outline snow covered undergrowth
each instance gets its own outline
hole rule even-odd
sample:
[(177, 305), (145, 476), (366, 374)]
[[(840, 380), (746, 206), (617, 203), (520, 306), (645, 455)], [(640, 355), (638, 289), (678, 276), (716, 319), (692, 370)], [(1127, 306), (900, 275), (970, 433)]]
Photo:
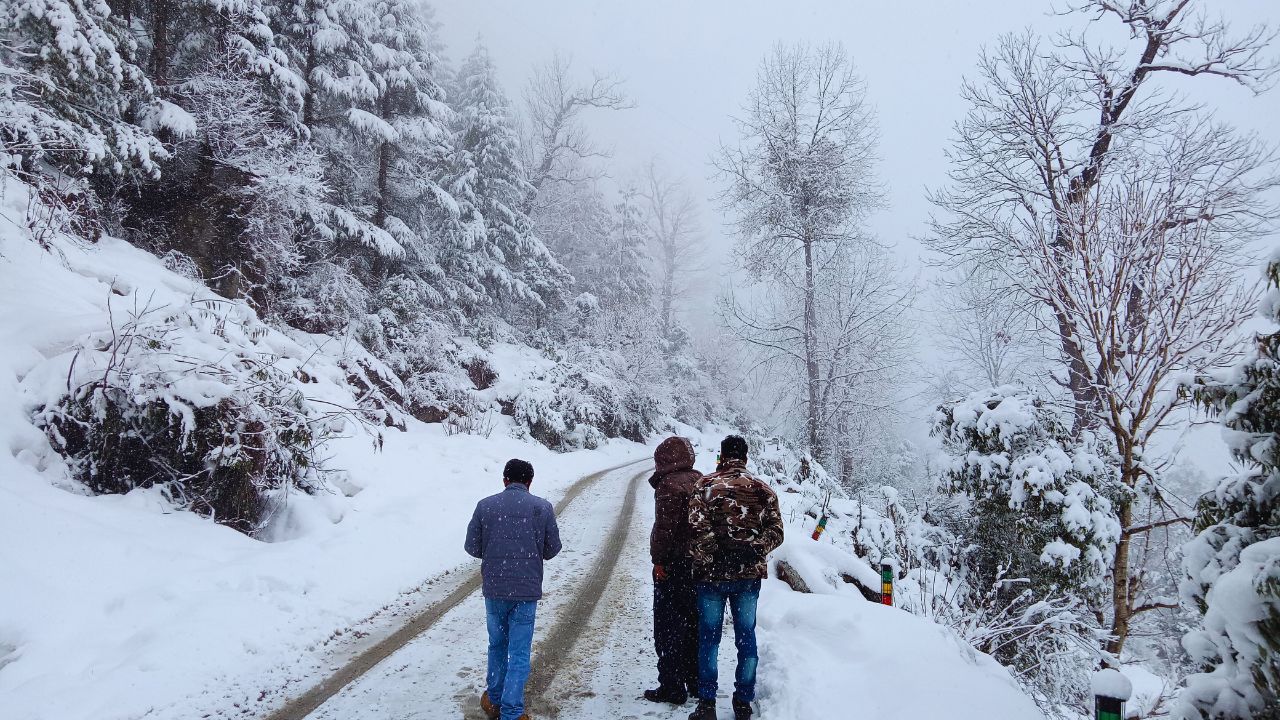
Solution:
[(845, 595), (799, 594), (777, 579), (764, 581), (758, 610), (760, 657), (758, 692), (762, 716), (777, 718), (831, 717), (979, 719), (997, 717), (1006, 720), (1040, 720), (1044, 717), (1033, 701), (1021, 691), (1005, 669), (988, 656), (976, 652), (948, 630), (900, 610)]
[[(864, 588), (879, 589), (879, 575), (866, 561), (849, 553), (852, 533), (848, 519), (829, 520), (828, 529), (817, 542), (810, 537), (815, 523), (803, 515), (801, 494), (782, 493), (783, 515), (806, 519), (786, 522), (786, 542), (772, 557), (771, 572), (784, 560), (801, 575), (810, 593), (797, 592), (774, 576), (764, 582), (758, 609), (760, 653), (760, 703), (762, 716), (784, 718), (824, 716), (894, 718), (1004, 718), (1008, 720), (1041, 720), (1044, 716), (1004, 667), (990, 657), (974, 650), (954, 631), (912, 614), (907, 607), (888, 607), (868, 600), (846, 578), (856, 579)], [(794, 504), (799, 512), (787, 512)]]
[[(581, 474), (648, 454), (635, 443), (611, 442), (597, 450), (558, 455), (532, 442), (513, 439), (503, 417), (490, 437), (445, 434), (444, 428), (407, 420), (408, 432), (363, 425), (350, 416), (333, 421), (334, 438), (323, 448), (329, 469), (337, 470), (314, 495), (282, 490), (272, 517), (256, 539), (176, 507), (157, 487), (120, 495), (89, 496), (32, 421), (31, 412), (67, 387), (68, 373), (82, 369), (90, 353), (73, 356), (136, 307), (190, 308), (193, 300), (217, 298), (202, 285), (167, 270), (157, 258), (112, 238), (87, 247), (56, 237), (49, 252), (13, 229), (21, 219), (22, 197), (10, 187), (4, 205), (6, 231), (0, 231), (0, 568), (0, 718), (28, 720), (107, 720), (144, 717), (198, 717), (201, 710), (276, 690), (315, 657), (330, 636), (354, 626), (428, 579), (468, 561), (460, 547), (473, 501), (500, 489), (501, 464), (514, 455), (531, 460), (537, 470), (534, 491), (554, 499)], [(350, 407), (356, 403), (334, 350), (308, 335), (286, 336), (249, 318), (255, 351), (268, 352), (291, 371), (302, 368), (307, 397)], [(225, 328), (205, 338), (237, 337)]]

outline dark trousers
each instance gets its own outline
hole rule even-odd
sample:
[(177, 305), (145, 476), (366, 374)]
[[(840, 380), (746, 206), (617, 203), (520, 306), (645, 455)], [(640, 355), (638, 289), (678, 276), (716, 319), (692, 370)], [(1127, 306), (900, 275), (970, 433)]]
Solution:
[(654, 637), (660, 687), (664, 689), (687, 691), (692, 694), (697, 683), (698, 623), (696, 593), (693, 581), (688, 572), (671, 571), (666, 580), (654, 580)]

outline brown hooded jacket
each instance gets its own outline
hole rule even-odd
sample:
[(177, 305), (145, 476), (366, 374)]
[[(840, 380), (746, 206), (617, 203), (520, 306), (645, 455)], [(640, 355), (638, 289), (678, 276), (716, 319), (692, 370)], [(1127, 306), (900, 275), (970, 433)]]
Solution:
[(651, 534), (651, 562), (672, 571), (687, 573), (691, 565), (690, 547), (689, 502), (695, 483), (702, 477), (693, 467), (695, 456), (693, 445), (687, 438), (672, 436), (663, 441), (654, 452), (655, 472), (649, 481), (655, 492), (655, 520)]

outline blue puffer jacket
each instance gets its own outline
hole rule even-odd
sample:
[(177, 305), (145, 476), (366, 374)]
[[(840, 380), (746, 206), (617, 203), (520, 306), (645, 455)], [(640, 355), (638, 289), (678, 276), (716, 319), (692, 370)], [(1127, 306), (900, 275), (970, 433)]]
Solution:
[(485, 498), (478, 502), (468, 527), (465, 548), (467, 553), (482, 560), (483, 594), (485, 598), (508, 600), (539, 600), (542, 596), (543, 562), (554, 557), (562, 549), (552, 503), (530, 493), (527, 487), (513, 482), (502, 492)]

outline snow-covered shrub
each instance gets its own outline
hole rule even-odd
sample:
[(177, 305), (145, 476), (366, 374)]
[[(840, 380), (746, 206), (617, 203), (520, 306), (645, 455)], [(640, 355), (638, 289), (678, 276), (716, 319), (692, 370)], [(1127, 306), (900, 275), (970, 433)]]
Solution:
[(607, 436), (597, 427), (602, 423), (603, 415), (601, 407), (587, 390), (590, 382), (578, 369), (559, 363), (537, 381), (527, 384), (514, 400), (512, 415), (519, 425), (525, 428), (533, 439), (553, 449), (596, 448)]
[(441, 422), (450, 417), (463, 417), (483, 410), (471, 393), (475, 389), (463, 365), (462, 353), (451, 327), (429, 308), (433, 298), (429, 286), (411, 277), (397, 274), (384, 281), (372, 299), (372, 304), (379, 309), (361, 321), (358, 335), (363, 345), (387, 364), (403, 384), (399, 400), (408, 412), (424, 422)]
[[(1225, 478), (1199, 502), (1195, 539), (1184, 548), (1184, 564), (1187, 576), (1182, 588), (1183, 602), (1204, 614), (1203, 627), (1185, 635), (1183, 645), (1204, 672), (1189, 676), (1179, 712), (1184, 718), (1280, 718), (1280, 368), (1280, 331), (1256, 336), (1254, 354), (1223, 377), (1202, 379), (1196, 392), (1201, 402), (1219, 414), (1234, 457), (1248, 469), (1242, 474)], [(1280, 322), (1280, 253), (1275, 254), (1268, 265), (1266, 274), (1273, 288), (1263, 305), (1266, 318)]]
[(94, 493), (124, 493), (133, 489), (160, 486), (175, 505), (252, 535), (269, 519), (277, 496), (292, 490), (315, 492), (326, 487), (317, 448), (331, 433), (333, 418), (317, 410), (301, 392), (310, 378), (296, 360), (280, 358), (258, 344), (267, 331), (245, 306), (213, 298), (180, 307), (144, 307), (133, 312), (127, 322), (85, 338), (71, 360), (64, 394), (36, 410), (35, 422), (46, 431), (54, 448), (66, 457), (72, 476)]
[(553, 449), (594, 448), (606, 438), (619, 437), (642, 442), (648, 434), (660, 428), (665, 416), (661, 400), (648, 393), (649, 387), (626, 375), (627, 361), (618, 353), (576, 344), (569, 350), (577, 354), (561, 356), (548, 368), (523, 384), (518, 395), (508, 401), (509, 413), (538, 441)]
[(314, 333), (338, 333), (366, 317), (371, 301), (371, 294), (355, 275), (348, 261), (337, 259), (311, 263), (298, 277), (282, 278), (280, 296), (275, 305), (276, 315), (290, 326)]
[(941, 490), (964, 499), (967, 518), (951, 527), (965, 549), (963, 582), (956, 615), (947, 618), (948, 607), (940, 607), (944, 623), (954, 626), (977, 647), (1010, 666), (1047, 713), (1070, 714), (1086, 704), (1088, 684), (1085, 674), (1099, 640), (1097, 609), (1104, 597), (1109, 559), (1121, 529), (1111, 501), (1122, 491), (1105, 447), (1091, 437), (1075, 440), (1050, 405), (1032, 392), (1020, 387), (1003, 387), (975, 392), (960, 401), (938, 408), (933, 429), (949, 458), (941, 469)]
[(1047, 403), (1022, 387), (1004, 387), (976, 392), (956, 403), (939, 407), (932, 432), (939, 437), (951, 460), (942, 468), (941, 481), (944, 491), (966, 497), (978, 522), (974, 534), (981, 544), (978, 561), (984, 578), (991, 580), (999, 567), (1028, 578), (1036, 587), (1071, 586), (1089, 590), (1099, 589), (1108, 570), (1107, 561), (1121, 529), (1108, 496), (1117, 492), (1119, 484), (1104, 449), (1090, 438), (1077, 442)]

